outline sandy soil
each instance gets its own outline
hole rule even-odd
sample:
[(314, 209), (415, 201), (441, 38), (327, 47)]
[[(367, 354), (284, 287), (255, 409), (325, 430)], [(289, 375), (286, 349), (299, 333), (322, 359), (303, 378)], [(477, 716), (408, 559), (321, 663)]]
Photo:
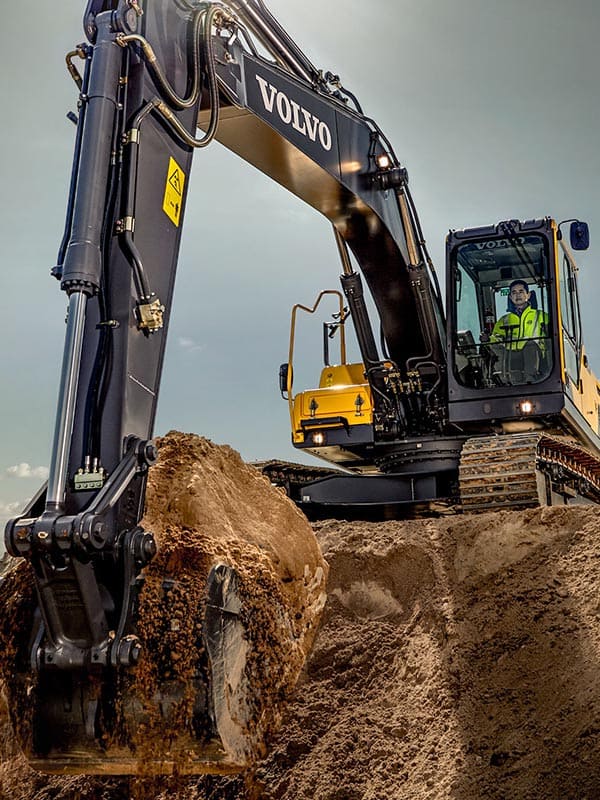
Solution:
[(314, 525), (324, 555), (330, 566), (327, 604), (317, 640), (268, 757), (237, 778), (71, 779), (50, 778), (31, 772), (17, 751), (5, 719), (0, 737), (0, 797), (15, 800), (117, 800), (142, 797), (169, 800), (421, 800), (596, 800), (600, 793), (600, 515), (596, 508), (570, 507), (387, 523), (323, 522)]

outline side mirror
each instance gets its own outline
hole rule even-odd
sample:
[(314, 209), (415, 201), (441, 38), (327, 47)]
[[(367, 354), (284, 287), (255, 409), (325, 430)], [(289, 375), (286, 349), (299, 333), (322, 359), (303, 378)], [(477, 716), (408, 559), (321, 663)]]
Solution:
[[(288, 398), (287, 391), (288, 393), (288, 379), (290, 376), (291, 371), (291, 367), (289, 363), (285, 363), (280, 366), (279, 371), (279, 386), (282, 398), (287, 400)], [(290, 378), (289, 384), (291, 389), (292, 381)]]
[(580, 251), (585, 250), (589, 248), (589, 228), (587, 223), (576, 220), (570, 224), (570, 245), (573, 250)]

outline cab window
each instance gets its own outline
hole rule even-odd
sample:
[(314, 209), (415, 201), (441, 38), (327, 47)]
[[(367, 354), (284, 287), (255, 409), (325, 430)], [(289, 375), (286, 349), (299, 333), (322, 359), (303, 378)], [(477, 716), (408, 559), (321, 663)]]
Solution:
[(538, 233), (507, 238), (496, 237), (464, 243), (456, 249), (454, 268), (454, 317), (456, 324), (454, 342), (454, 370), (457, 380), (464, 385), (473, 388), (489, 388), (495, 386), (535, 384), (546, 379), (552, 370), (551, 320), (548, 290), (549, 264), (547, 240)]
[(575, 270), (567, 254), (563, 251), (562, 263), (560, 271), (560, 284), (559, 288), (562, 330), (563, 349), (565, 362), (565, 369), (570, 378), (577, 383), (579, 379), (580, 324), (576, 282)]

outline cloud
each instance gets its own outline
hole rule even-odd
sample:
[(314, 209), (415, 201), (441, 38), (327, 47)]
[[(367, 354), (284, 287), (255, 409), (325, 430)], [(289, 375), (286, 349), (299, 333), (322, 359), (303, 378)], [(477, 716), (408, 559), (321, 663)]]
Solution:
[(19, 514), (22, 510), (25, 504), (22, 502), (17, 501), (13, 502), (4, 502), (0, 501), (0, 519), (7, 519), (11, 517)]
[(22, 463), (8, 467), (5, 471), (5, 476), (12, 478), (38, 478), (44, 480), (48, 477), (49, 471), (48, 467), (43, 466), (33, 467), (29, 464), (23, 461)]
[(177, 340), (179, 347), (186, 352), (192, 353), (197, 352), (204, 350), (204, 345), (193, 340), (193, 339), (186, 337), (179, 337)]
[(4, 543), (4, 529), (8, 521), (8, 520), (21, 514), (26, 504), (18, 501), (12, 502), (6, 502), (0, 501), (0, 557), (4, 554), (5, 550)]

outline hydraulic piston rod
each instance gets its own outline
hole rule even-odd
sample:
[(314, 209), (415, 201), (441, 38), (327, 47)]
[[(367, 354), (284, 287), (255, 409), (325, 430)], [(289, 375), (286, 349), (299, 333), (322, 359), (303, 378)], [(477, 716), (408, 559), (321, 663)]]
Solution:
[(70, 445), (73, 428), (80, 369), (87, 302), (88, 298), (84, 292), (75, 292), (70, 295), (65, 342), (59, 392), (59, 396), (51, 460), (46, 507), (48, 511), (59, 510), (63, 505), (65, 493)]
[(305, 81), (310, 85), (316, 78), (318, 74), (316, 69), (262, 3), (251, 2), (250, 0), (230, 0), (229, 5), (236, 10), (258, 37), (269, 46), (273, 54), (279, 62)]

